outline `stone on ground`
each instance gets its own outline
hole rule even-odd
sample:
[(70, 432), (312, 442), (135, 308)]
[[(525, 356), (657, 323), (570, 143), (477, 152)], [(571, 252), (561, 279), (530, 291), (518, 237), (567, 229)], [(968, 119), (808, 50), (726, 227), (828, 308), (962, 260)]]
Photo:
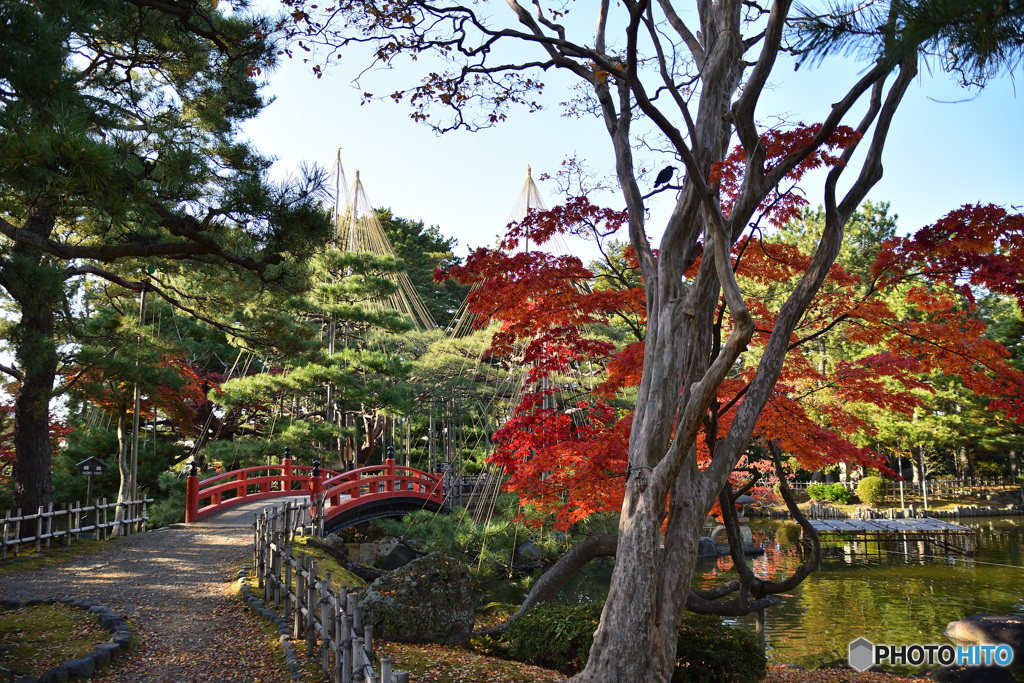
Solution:
[(375, 636), (398, 642), (468, 645), (473, 624), (472, 578), (467, 567), (439, 553), (431, 553), (375, 580), (361, 592), (360, 601), (364, 624), (373, 625)]

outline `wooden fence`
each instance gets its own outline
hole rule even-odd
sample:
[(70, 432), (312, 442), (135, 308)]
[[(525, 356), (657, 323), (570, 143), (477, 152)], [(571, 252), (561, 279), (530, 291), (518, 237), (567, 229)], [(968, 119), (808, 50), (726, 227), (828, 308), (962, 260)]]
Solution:
[[(946, 478), (927, 479), (926, 483), (928, 498), (947, 498), (971, 493), (973, 489), (986, 488), (1014, 487), (1021, 488), (1021, 481), (1012, 477), (979, 477), (962, 479)], [(922, 497), (922, 487), (920, 483), (905, 481), (903, 485), (904, 497)], [(900, 494), (900, 485), (898, 481), (887, 480), (889, 498), (898, 498)], [(789, 482), (790, 488), (794, 490), (806, 490), (808, 486), (815, 484), (822, 484), (827, 482), (799, 481), (801, 482)], [(859, 481), (829, 482), (829, 484), (838, 483), (855, 492)], [(757, 485), (769, 487), (773, 486), (771, 482), (763, 481)]]
[(343, 586), (337, 591), (332, 588), (330, 571), (319, 577), (317, 563), (307, 556), (294, 557), (289, 543), (294, 536), (322, 526), (317, 510), (323, 510), (322, 502), (317, 504), (286, 505), (263, 511), (255, 522), (254, 563), (258, 585), (264, 592), (264, 601), (292, 624), (292, 639), (305, 641), (308, 658), (319, 660), (324, 679), (336, 683), (409, 683), (409, 672), (393, 671), (390, 656), (380, 657), (380, 676), (373, 669), (372, 626), (362, 624), (357, 593)]
[[(92, 533), (96, 539), (106, 539), (114, 535), (122, 536), (146, 531), (148, 522), (147, 505), (154, 500), (148, 498), (122, 503), (108, 503), (105, 498), (96, 500), (93, 505), (83, 506), (78, 502), (55, 509), (52, 503), (46, 508), (39, 507), (37, 513), (24, 515), (20, 507), (16, 512), (7, 511), (3, 519), (2, 537), (0, 537), (0, 561), (6, 560), (9, 549), (17, 556), (23, 546), (33, 546), (37, 552), (44, 546), (49, 548), (52, 541), (60, 539), (68, 546), (83, 534)], [(119, 520), (117, 512), (119, 507), (125, 511)]]

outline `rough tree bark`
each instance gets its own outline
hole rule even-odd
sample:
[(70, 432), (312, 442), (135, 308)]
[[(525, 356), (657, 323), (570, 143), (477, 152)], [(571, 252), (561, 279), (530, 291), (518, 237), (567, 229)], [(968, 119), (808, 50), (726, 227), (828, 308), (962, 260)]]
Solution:
[[(16, 330), (16, 360), (20, 375), (14, 399), (14, 431), (15, 461), (14, 466), (15, 502), (24, 512), (31, 513), (51, 502), (51, 468), (50, 403), (58, 367), (58, 351), (55, 338), (57, 314), (64, 298), (63, 279), (50, 265), (48, 258), (41, 250), (19, 242), (12, 250), (10, 268), (2, 270), (3, 286), (18, 305), (20, 316)], [(46, 239), (53, 232), (55, 225), (54, 215), (44, 208), (37, 208), (30, 211), (22, 228), (25, 232)]]

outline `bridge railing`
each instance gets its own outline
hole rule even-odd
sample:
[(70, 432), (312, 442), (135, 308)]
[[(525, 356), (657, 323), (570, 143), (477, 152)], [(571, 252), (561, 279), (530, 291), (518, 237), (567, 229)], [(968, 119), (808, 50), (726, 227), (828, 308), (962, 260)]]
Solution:
[(394, 459), (388, 458), (384, 464), (369, 466), (341, 473), (309, 466), (293, 465), (287, 457), (280, 465), (250, 467), (219, 474), (200, 482), (194, 468), (187, 478), (186, 523), (197, 522), (209, 515), (241, 503), (291, 495), (308, 495), (313, 502), (319, 495), (326, 499), (325, 510), (321, 511), (328, 518), (373, 500), (385, 498), (415, 498), (433, 502), (440, 506), (444, 504), (443, 477), (409, 467), (397, 465)]
[(444, 499), (443, 478), (414, 468), (397, 465), (394, 459), (387, 459), (384, 464), (365, 467), (332, 476), (320, 482), (313, 481), (313, 493), (324, 493), (330, 508), (343, 506), (342, 498), (347, 497), (353, 504), (358, 504), (359, 499), (391, 497), (410, 495), (414, 497), (428, 499), (442, 504)]
[[(264, 465), (225, 472), (201, 481), (194, 471), (187, 479), (186, 506), (186, 523), (196, 522), (209, 515), (232, 506), (263, 499), (291, 495), (312, 494), (313, 466), (293, 465), (291, 459), (285, 458), (280, 465)], [(331, 475), (338, 474), (330, 470), (320, 470)]]

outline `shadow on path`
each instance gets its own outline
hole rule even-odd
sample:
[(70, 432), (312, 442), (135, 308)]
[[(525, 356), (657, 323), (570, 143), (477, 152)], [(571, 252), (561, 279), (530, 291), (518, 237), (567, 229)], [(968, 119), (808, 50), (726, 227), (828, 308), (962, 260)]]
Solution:
[(286, 670), (263, 621), (236, 599), (235, 578), (239, 567), (251, 551), (253, 514), (272, 504), (260, 501), (226, 511), (201, 522), (108, 541), (105, 549), (97, 554), (77, 557), (59, 566), (9, 574), (0, 581), (0, 599), (28, 600), (33, 598), (82, 599), (108, 606), (128, 619), (135, 630), (137, 643), (108, 670), (94, 678), (113, 682), (193, 683), (221, 681), (231, 683), (281, 681)]

